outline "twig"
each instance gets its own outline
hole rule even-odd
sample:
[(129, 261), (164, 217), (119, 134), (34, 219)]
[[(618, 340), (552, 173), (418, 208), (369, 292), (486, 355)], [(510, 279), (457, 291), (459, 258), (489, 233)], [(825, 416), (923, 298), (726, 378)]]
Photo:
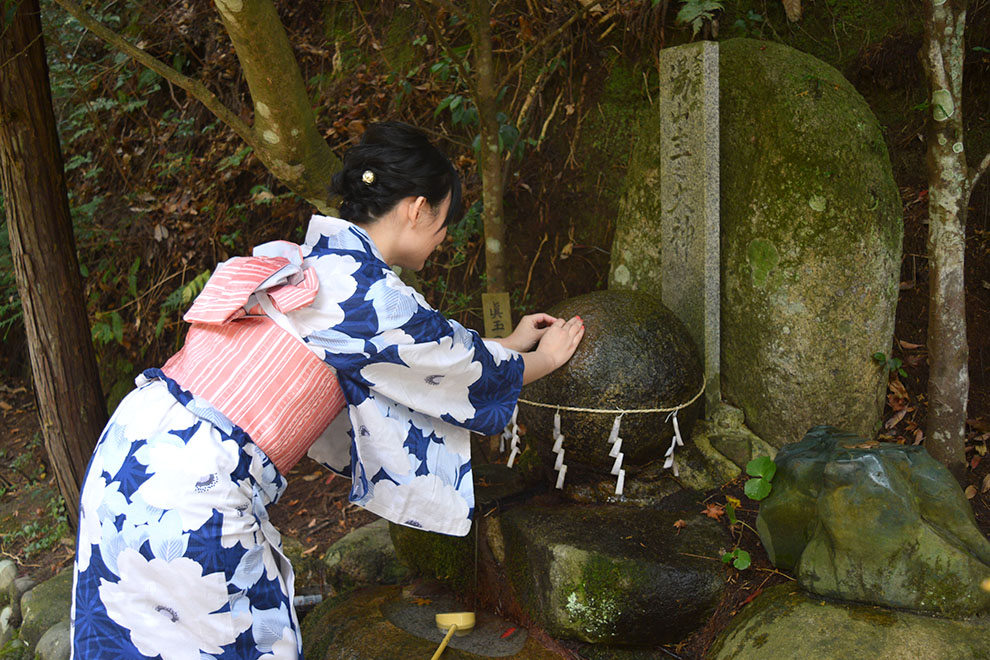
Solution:
[(549, 114), (542, 126), (540, 134), (537, 140), (537, 151), (545, 138), (548, 127), (555, 115), (559, 106), (563, 93), (561, 90), (557, 96)]
[(508, 84), (512, 77), (530, 58), (544, 46), (556, 38), (573, 23), (579, 19), (587, 15), (596, 3), (590, 3), (576, 12), (556, 30), (543, 38), (526, 53), (511, 67), (503, 78), (501, 83), (495, 87), (498, 89)]
[[(467, 87), (470, 95), (477, 98), (479, 95), (471, 77), (467, 73), (467, 69), (462, 58), (458, 57), (450, 46), (436, 22), (434, 15), (426, 10), (423, 6), (423, 0), (414, 0), (415, 4), (427, 21), (439, 46), (452, 60), (459, 73), (461, 82)], [(469, 22), (465, 21), (462, 14), (454, 7), (443, 0), (425, 0), (431, 3), (446, 8), (453, 13), (457, 14), (466, 25), (471, 26)]]
[(988, 152), (978, 167), (977, 165), (969, 182), (969, 191), (972, 192), (981, 176), (990, 166), (990, 152)]
[(531, 264), (528, 272), (526, 284), (520, 300), (524, 301), (529, 289), (534, 268), (539, 257), (544, 244), (548, 241), (548, 235), (546, 232), (539, 245), (535, 256)]

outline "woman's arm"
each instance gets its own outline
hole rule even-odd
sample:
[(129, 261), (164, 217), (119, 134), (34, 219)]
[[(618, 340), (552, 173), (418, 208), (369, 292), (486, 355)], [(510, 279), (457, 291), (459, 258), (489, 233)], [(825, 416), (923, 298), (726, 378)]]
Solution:
[[(584, 324), (578, 315), (568, 320), (555, 319), (547, 326), (537, 328), (535, 324), (530, 329), (525, 329), (517, 339), (525, 337), (527, 342), (534, 331), (538, 333), (538, 342), (535, 349), (520, 353), (524, 362), (523, 385), (528, 384), (550, 373), (567, 362), (573, 354), (584, 335)], [(517, 334), (530, 317), (524, 317), (508, 340)], [(545, 317), (553, 319), (547, 315), (533, 315), (533, 317)], [(530, 341), (527, 345), (532, 346), (534, 342)]]

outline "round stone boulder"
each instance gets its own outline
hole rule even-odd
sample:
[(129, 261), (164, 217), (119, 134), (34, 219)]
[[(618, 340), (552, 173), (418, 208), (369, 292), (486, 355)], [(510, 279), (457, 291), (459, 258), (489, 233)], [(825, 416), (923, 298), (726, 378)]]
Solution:
[(872, 438), (883, 409), (888, 376), (870, 356), (890, 352), (898, 290), (903, 227), (900, 195), (894, 179), (881, 128), (863, 97), (836, 69), (807, 54), (777, 43), (747, 39), (720, 41), (721, 229), (721, 366), (723, 398), (744, 411), (748, 428), (776, 447), (799, 440), (809, 428), (826, 422)]
[[(579, 314), (587, 329), (583, 340), (568, 364), (522, 389), (518, 420), (526, 428), (525, 442), (536, 449), (546, 462), (557, 458), (552, 452), (553, 420), (556, 406), (591, 409), (602, 411), (673, 408), (695, 399), (694, 403), (678, 412), (677, 418), (682, 438), (688, 439), (704, 398), (698, 395), (704, 383), (699, 353), (683, 324), (657, 298), (636, 291), (599, 291), (566, 300), (547, 312), (564, 319)], [(608, 473), (615, 462), (608, 439), (617, 414), (609, 412), (575, 412), (563, 410), (560, 415), (568, 480), (574, 470)], [(675, 432), (666, 412), (624, 414), (620, 423), (622, 468), (630, 471), (664, 456)]]

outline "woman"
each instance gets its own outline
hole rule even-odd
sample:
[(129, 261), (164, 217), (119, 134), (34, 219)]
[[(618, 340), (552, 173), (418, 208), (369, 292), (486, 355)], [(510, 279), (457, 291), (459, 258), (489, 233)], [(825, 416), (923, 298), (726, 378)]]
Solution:
[(148, 369), (114, 413), (94, 452), (82, 489), (73, 601), (73, 656), (78, 659), (159, 657), (165, 660), (216, 658), (297, 658), (302, 650), (294, 607), (292, 570), (266, 512), (285, 488), (284, 474), (306, 453), (336, 472), (352, 477), (351, 501), (397, 523), (460, 536), (470, 530), (473, 507), (469, 430), (492, 435), (507, 423), (522, 385), (553, 371), (571, 357), (585, 331), (578, 317), (565, 321), (543, 314), (526, 316), (508, 339), (487, 340), (438, 314), (390, 268), (420, 269), (460, 214), (460, 181), (452, 165), (419, 131), (401, 123), (372, 125), (332, 181), (342, 200), (339, 218), (313, 216), (303, 246), (280, 241), (257, 247), (253, 255), (223, 262), (184, 318), (192, 323), (184, 347), (160, 369)]

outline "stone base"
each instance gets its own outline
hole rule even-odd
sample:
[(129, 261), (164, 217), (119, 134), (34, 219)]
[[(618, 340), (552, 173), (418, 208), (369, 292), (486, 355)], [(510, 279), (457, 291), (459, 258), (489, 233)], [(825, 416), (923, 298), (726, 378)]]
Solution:
[(709, 650), (705, 660), (846, 660), (850, 658), (869, 658), (873, 660), (987, 660), (990, 656), (990, 619), (984, 618), (957, 621), (926, 616), (881, 607), (832, 602), (803, 592), (796, 585), (788, 584), (771, 588), (748, 605), (735, 617)]
[[(419, 595), (416, 589), (390, 586), (362, 589), (323, 603), (306, 616), (302, 625), (303, 643), (306, 657), (312, 660), (394, 660), (398, 658), (431, 658), (444, 636), (435, 626), (429, 625), (436, 613), (466, 610), (451, 597), (431, 590), (427, 596)], [(444, 660), (478, 660), (482, 658), (509, 657), (519, 660), (556, 660), (559, 656), (546, 649), (524, 630), (491, 614), (479, 611), (476, 615), (476, 627), (464, 637), (454, 636), (443, 653)]]

